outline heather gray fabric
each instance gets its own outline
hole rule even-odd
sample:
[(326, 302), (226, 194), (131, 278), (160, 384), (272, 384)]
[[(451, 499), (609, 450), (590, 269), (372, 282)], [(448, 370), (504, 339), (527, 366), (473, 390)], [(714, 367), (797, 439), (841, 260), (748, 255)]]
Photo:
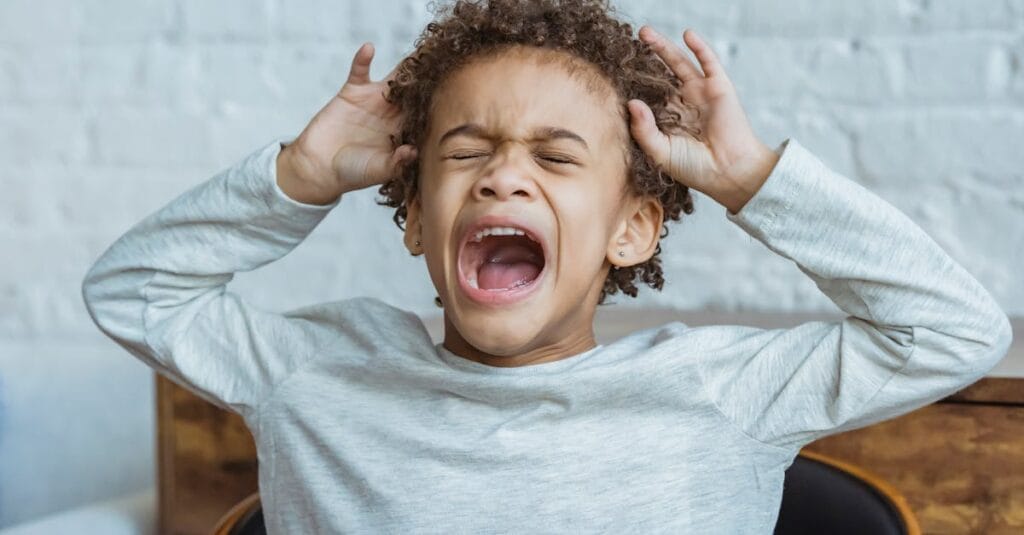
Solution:
[(336, 205), (306, 205), (286, 196), (276, 183), (275, 160), (285, 139), (277, 139), (141, 220), (102, 254), (83, 280), (83, 299), (99, 328), (138, 359), (210, 401), (242, 414), (257, 440), (263, 506), (270, 533), (771, 533), (778, 513), (784, 473), (801, 446), (817, 438), (890, 418), (937, 400), (980, 378), (1006, 354), (1012, 337), (1008, 319), (987, 291), (902, 212), (856, 183), (832, 171), (792, 137), (777, 148), (782, 157), (764, 185), (739, 213), (725, 216), (771, 250), (791, 260), (849, 316), (841, 322), (811, 322), (786, 330), (734, 325), (691, 327), (674, 321), (563, 360), (518, 368), (491, 367), (459, 357), (433, 344), (418, 316), (366, 296), (310, 305), (283, 313), (260, 309), (224, 287), (236, 272), (252, 270), (282, 257), (299, 244)]

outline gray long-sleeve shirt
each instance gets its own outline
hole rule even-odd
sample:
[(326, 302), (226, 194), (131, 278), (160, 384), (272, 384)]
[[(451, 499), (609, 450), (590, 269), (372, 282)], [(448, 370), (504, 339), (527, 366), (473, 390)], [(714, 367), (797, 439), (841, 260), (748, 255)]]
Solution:
[(83, 298), (96, 325), (135, 357), (206, 399), (242, 415), (257, 441), (261, 498), (269, 533), (771, 533), (778, 515), (784, 472), (803, 445), (820, 437), (894, 417), (941, 398), (980, 378), (1007, 353), (1012, 336), (1008, 319), (987, 291), (902, 212), (856, 183), (831, 170), (792, 137), (778, 147), (781, 158), (762, 187), (738, 214), (724, 215), (771, 250), (795, 262), (848, 316), (837, 322), (812, 321), (787, 330), (728, 325), (693, 327), (673, 321), (562, 360), (515, 368), (492, 367), (454, 355), (432, 341), (418, 316), (367, 296), (324, 302), (281, 313), (260, 309), (224, 287), (237, 272), (255, 269), (290, 253), (336, 205), (306, 205), (288, 197), (277, 185), (275, 164), (283, 139), (277, 139), (178, 197), (131, 228), (103, 253), (83, 279)]

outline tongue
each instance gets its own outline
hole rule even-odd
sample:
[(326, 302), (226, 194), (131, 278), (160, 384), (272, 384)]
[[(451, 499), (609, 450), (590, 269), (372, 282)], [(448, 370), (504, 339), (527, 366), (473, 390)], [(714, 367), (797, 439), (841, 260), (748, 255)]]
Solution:
[(478, 284), (481, 289), (491, 290), (511, 288), (527, 283), (535, 279), (541, 270), (534, 264), (527, 262), (504, 263), (496, 262), (486, 262), (480, 268), (478, 274)]
[(478, 269), (478, 288), (492, 290), (512, 288), (529, 282), (537, 278), (541, 268), (536, 264), (538, 259), (534, 251), (513, 239), (496, 239), (485, 261)]

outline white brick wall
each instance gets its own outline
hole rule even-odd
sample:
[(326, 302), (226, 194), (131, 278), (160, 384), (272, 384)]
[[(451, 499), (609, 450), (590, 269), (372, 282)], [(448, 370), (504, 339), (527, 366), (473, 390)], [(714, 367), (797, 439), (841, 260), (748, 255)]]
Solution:
[[(429, 17), (424, 1), (333, 0), (3, 0), (0, 4), (0, 174), (0, 248), (0, 369), (30, 344), (43, 362), (68, 341), (120, 351), (92, 325), (80, 300), (79, 285), (86, 269), (104, 249), (133, 223), (277, 135), (295, 135), (343, 82), (354, 50), (366, 39), (378, 46), (373, 76), (380, 77), (406, 52)], [(707, 36), (721, 56), (760, 137), (772, 146), (794, 136), (837, 170), (869, 187), (905, 212), (976, 276), (1012, 315), (1024, 314), (1024, 47), (1024, 0), (867, 0), (859, 2), (822, 2), (818, 0), (721, 0), (717, 2), (640, 0), (617, 2), (635, 25), (646, 22), (678, 38), (686, 26)], [(291, 255), (262, 269), (238, 275), (230, 287), (256, 304), (276, 309), (357, 295), (372, 295), (418, 312), (433, 313), (433, 292), (423, 262), (406, 254), (388, 209), (374, 205), (372, 189), (348, 195), (319, 229)], [(662, 294), (642, 289), (640, 299), (616, 298), (628, 306), (652, 304), (681, 308), (835, 311), (834, 305), (792, 263), (773, 254), (726, 221), (722, 207), (696, 191), (696, 211), (663, 243), (667, 283)], [(55, 502), (18, 511), (9, 490), (0, 490), (0, 525), (72, 504)], [(124, 490), (151, 483), (151, 474), (141, 473)]]

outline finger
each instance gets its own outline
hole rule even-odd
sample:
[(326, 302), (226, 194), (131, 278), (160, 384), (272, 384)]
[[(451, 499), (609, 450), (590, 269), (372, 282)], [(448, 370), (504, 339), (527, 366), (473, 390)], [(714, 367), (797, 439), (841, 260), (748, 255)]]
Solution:
[(368, 164), (367, 174), (372, 177), (376, 177), (385, 181), (396, 178), (400, 175), (403, 167), (415, 159), (417, 155), (417, 149), (412, 145), (406, 144), (398, 147), (389, 155), (380, 155), (372, 159)]
[(362, 84), (369, 83), (370, 64), (374, 53), (374, 48), (371, 42), (365, 42), (357, 51), (353, 59), (348, 78), (345, 84)]
[(407, 144), (396, 148), (394, 156), (398, 165), (404, 165), (416, 159), (418, 155), (418, 149), (413, 145)]
[(695, 54), (705, 74), (708, 78), (724, 76), (724, 70), (721, 65), (717, 56), (711, 47), (692, 29), (686, 29), (683, 34), (683, 40)]
[(640, 148), (658, 164), (665, 164), (668, 160), (670, 148), (668, 138), (658, 127), (652, 111), (646, 103), (637, 99), (633, 99), (626, 103), (630, 113), (630, 131)]
[(649, 26), (644, 25), (639, 32), (639, 37), (651, 47), (684, 84), (690, 80), (703, 78), (704, 76), (686, 55), (684, 51), (677, 45), (666, 38)]

